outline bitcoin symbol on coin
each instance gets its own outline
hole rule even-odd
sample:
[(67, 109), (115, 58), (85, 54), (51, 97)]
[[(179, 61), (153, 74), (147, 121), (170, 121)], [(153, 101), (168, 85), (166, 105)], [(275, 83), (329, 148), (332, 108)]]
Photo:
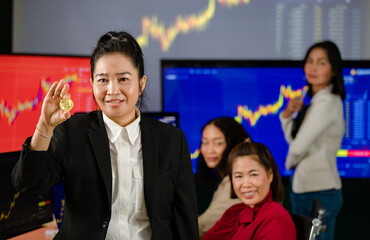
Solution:
[(65, 111), (69, 111), (73, 108), (73, 104), (74, 105), (72, 100), (68, 98), (65, 98), (61, 100), (59, 104), (60, 108)]

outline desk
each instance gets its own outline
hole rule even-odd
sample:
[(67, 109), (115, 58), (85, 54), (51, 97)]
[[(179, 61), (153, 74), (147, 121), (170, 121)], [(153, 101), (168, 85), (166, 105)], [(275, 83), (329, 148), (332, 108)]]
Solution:
[(43, 225), (42, 227), (23, 234), (19, 235), (15, 237), (10, 238), (7, 240), (52, 240), (58, 231), (58, 229), (55, 221), (53, 221)]

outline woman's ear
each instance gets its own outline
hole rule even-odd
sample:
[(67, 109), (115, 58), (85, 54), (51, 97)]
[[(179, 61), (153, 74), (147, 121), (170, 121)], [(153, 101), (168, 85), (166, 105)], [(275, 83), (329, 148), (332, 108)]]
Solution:
[(139, 85), (140, 95), (142, 94), (144, 90), (146, 85), (146, 82), (147, 78), (145, 74), (139, 81)]
[(271, 168), (267, 173), (268, 174), (269, 184), (270, 182), (270, 185), (273, 180), (273, 172)]

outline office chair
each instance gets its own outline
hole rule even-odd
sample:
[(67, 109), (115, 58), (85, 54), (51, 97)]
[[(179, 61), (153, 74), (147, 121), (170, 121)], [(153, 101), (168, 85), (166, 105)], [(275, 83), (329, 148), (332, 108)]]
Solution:
[(313, 204), (313, 209), (310, 217), (305, 216), (293, 213), (290, 213), (291, 216), (296, 227), (297, 235), (297, 240), (316, 240), (317, 236), (322, 232), (326, 232), (326, 224), (325, 226), (322, 220), (325, 213), (325, 209), (323, 209), (319, 200), (317, 199), (316, 198)]
[(290, 213), (291, 216), (296, 228), (297, 236), (297, 240), (308, 240), (311, 232), (312, 226), (312, 222), (314, 218), (309, 217), (293, 213)]
[(318, 198), (314, 199), (313, 207), (311, 213), (311, 217), (314, 217), (312, 224), (313, 225), (311, 231), (309, 240), (310, 239), (316, 239), (316, 238), (320, 233), (321, 232), (325, 232), (327, 228), (327, 226), (323, 224), (323, 218), (325, 214), (326, 211), (325, 210), (322, 206)]

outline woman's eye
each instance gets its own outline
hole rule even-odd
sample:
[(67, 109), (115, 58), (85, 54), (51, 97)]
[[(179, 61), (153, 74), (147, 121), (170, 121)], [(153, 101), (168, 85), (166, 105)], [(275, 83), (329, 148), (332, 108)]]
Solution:
[(98, 79), (98, 82), (107, 82), (107, 79), (101, 78), (103, 79)]
[(122, 77), (124, 78), (120, 78), (120, 81), (125, 81), (129, 79)]

